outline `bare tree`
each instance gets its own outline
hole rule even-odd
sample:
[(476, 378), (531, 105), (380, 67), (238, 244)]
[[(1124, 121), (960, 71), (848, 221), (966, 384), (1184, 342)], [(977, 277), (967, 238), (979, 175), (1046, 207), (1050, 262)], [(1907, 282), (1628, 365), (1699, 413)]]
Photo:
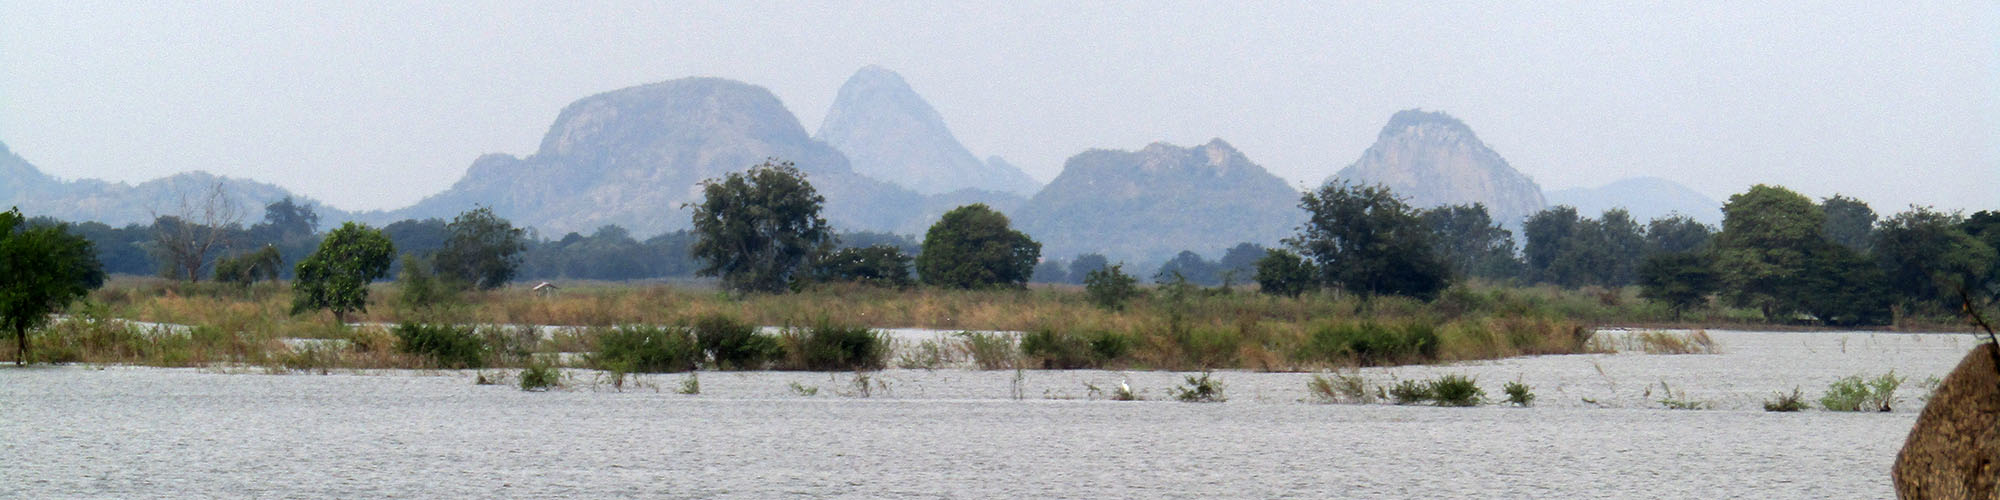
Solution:
[(171, 277), (193, 281), (199, 280), (210, 255), (226, 247), (231, 232), (240, 227), (242, 211), (237, 202), (231, 197), (220, 180), (211, 186), (192, 193), (185, 184), (176, 188), (175, 201), (170, 213), (163, 215), (155, 210), (154, 238), (161, 257), (169, 267)]

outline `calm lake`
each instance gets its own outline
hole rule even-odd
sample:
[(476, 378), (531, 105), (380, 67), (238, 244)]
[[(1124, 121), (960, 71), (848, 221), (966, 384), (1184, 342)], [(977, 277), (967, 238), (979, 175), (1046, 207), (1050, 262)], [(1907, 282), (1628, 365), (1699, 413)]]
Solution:
[[(1710, 355), (1601, 354), (1533, 357), (1444, 366), (1367, 369), (1359, 373), (1375, 384), (1446, 374), (1472, 375), (1494, 400), (1510, 380), (1534, 386), (1534, 408), (1315, 404), (1305, 387), (1312, 374), (1217, 372), (1229, 401), (1216, 404), (1174, 403), (1167, 394), (1186, 374), (1168, 372), (889, 370), (870, 375), (863, 391), (851, 373), (702, 372), (699, 395), (677, 394), (688, 374), (646, 376), (615, 389), (594, 372), (571, 371), (571, 389), (533, 394), (505, 385), (474, 385), (475, 372), (336, 372), (330, 375), (86, 366), (0, 368), (0, 497), (231, 498), (770, 497), (923, 498), (1891, 498), (1888, 469), (1928, 391), (1922, 381), (1946, 373), (1978, 339), (1962, 334), (1711, 332), (1723, 353)], [(1908, 378), (1892, 413), (1764, 413), (1760, 402), (1797, 386), (1813, 401), (1838, 377), (1891, 371)], [(1707, 410), (1667, 410), (1658, 402), (1666, 391), (1713, 406)], [(1109, 401), (1103, 394), (1126, 382), (1144, 401)]]

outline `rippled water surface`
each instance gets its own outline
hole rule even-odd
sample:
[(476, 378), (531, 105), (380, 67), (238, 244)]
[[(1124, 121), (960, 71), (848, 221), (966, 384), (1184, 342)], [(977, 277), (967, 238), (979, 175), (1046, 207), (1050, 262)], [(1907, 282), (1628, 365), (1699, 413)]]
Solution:
[[(891, 370), (872, 375), (864, 398), (851, 373), (701, 373), (699, 395), (677, 394), (686, 375), (652, 375), (616, 391), (591, 372), (571, 372), (570, 390), (541, 393), (472, 384), (473, 372), (388, 372), (274, 375), (154, 368), (37, 367), (0, 369), (0, 497), (418, 498), (565, 497), (1136, 498), (1553, 498), (1892, 498), (1887, 470), (1921, 403), (1920, 380), (1944, 374), (1975, 341), (1964, 335), (1715, 332), (1722, 355), (1608, 354), (1534, 357), (1450, 366), (1370, 369), (1361, 374), (1376, 383), (1448, 373), (1472, 375), (1493, 395), (1507, 380), (1528, 383), (1540, 397), (1534, 408), (1449, 408), (1312, 404), (1304, 386), (1310, 374), (1221, 372), (1229, 402), (1190, 405), (1165, 400), (1183, 374), (1158, 372)], [(1760, 401), (1797, 385), (1812, 399), (1839, 376), (1890, 371), (1911, 377), (1893, 413), (1763, 413)], [(1666, 410), (1658, 402), (1661, 382), (1714, 410)], [(1123, 381), (1147, 400), (1120, 403), (1094, 397)]]

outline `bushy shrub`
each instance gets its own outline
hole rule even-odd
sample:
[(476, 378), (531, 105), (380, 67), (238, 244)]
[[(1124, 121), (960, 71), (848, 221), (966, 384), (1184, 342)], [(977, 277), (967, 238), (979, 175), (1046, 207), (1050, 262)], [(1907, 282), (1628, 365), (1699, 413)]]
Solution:
[(780, 353), (778, 339), (774, 336), (759, 333), (756, 327), (728, 315), (712, 314), (694, 320), (692, 329), (701, 349), (719, 370), (748, 370), (761, 369)]
[(1796, 412), (1805, 408), (1806, 406), (1799, 388), (1795, 387), (1789, 394), (1785, 393), (1777, 393), (1774, 399), (1765, 401), (1762, 408), (1769, 412)]
[(683, 372), (695, 369), (700, 359), (700, 349), (687, 329), (639, 325), (617, 327), (598, 335), (596, 351), (589, 358), (590, 364), (597, 369), (622, 373), (644, 373)]
[(851, 371), (879, 369), (886, 365), (888, 341), (876, 332), (864, 327), (849, 327), (823, 322), (808, 329), (791, 329), (786, 332), (784, 338), (787, 361), (785, 369), (819, 371)]
[(1199, 377), (1191, 375), (1186, 376), (1186, 385), (1174, 387), (1175, 398), (1180, 401), (1202, 403), (1226, 401), (1223, 382), (1212, 378), (1209, 372), (1202, 372)]
[(1536, 396), (1532, 393), (1532, 388), (1518, 381), (1505, 383), (1504, 391), (1507, 395), (1507, 403), (1523, 407), (1531, 406)]
[(1375, 398), (1367, 390), (1367, 384), (1363, 378), (1357, 374), (1343, 374), (1335, 373), (1330, 376), (1314, 375), (1308, 383), (1309, 392), (1315, 396), (1320, 402), (1331, 403), (1371, 403)]
[(519, 385), (522, 391), (544, 391), (562, 386), (560, 370), (552, 365), (544, 362), (536, 361), (531, 361), (521, 373), (519, 377)]
[(1845, 377), (1834, 382), (1820, 401), (1822, 407), (1831, 411), (1891, 411), (1892, 407), (1899, 399), (1894, 394), (1903, 381), (1903, 377), (1897, 377), (1893, 371), (1868, 380), (1861, 375)]
[(1020, 342), (1021, 353), (1027, 358), (1036, 362), (1044, 369), (1071, 369), (1100, 367), (1126, 357), (1133, 348), (1135, 341), (1130, 335), (1101, 330), (1079, 335), (1044, 327), (1035, 329), (1023, 335)]
[(1021, 336), (1020, 347), (1022, 355), (1037, 362), (1042, 369), (1073, 369), (1094, 366), (1094, 361), (1089, 343), (1082, 339), (1044, 327), (1034, 329)]
[(473, 327), (422, 323), (401, 323), (393, 331), (397, 338), (400, 351), (425, 358), (437, 367), (459, 369), (484, 367), (487, 354), (487, 346), (475, 332)]
[(1122, 272), (1122, 264), (1119, 264), (1088, 272), (1084, 279), (1086, 294), (1092, 303), (1110, 310), (1121, 310), (1129, 300), (1137, 296), (1136, 278)]
[(1475, 380), (1462, 375), (1445, 375), (1431, 381), (1429, 385), (1429, 393), (1438, 406), (1456, 406), (1461, 407), (1476, 406), (1482, 403), (1486, 393), (1476, 385)]
[(1415, 380), (1402, 380), (1388, 389), (1388, 394), (1395, 404), (1402, 405), (1415, 404), (1432, 400), (1431, 385)]
[(1012, 337), (1006, 334), (967, 331), (956, 334), (962, 339), (964, 348), (979, 368), (985, 370), (1013, 369), (1016, 365), (1018, 352)]
[(1413, 322), (1394, 326), (1371, 322), (1348, 322), (1321, 326), (1310, 333), (1298, 356), (1302, 360), (1329, 362), (1351, 360), (1363, 366), (1376, 366), (1433, 359), (1437, 356), (1439, 340), (1435, 325)]

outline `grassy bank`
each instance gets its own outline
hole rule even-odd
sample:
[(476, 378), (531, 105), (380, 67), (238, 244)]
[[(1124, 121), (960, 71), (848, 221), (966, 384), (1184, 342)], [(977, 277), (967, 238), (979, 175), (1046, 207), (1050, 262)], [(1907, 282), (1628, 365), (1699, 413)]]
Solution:
[[(413, 352), (409, 344), (433, 342), (433, 337), (398, 336), (395, 326), (336, 326), (326, 313), (290, 315), (291, 290), (272, 282), (246, 287), (212, 283), (191, 284), (141, 278), (118, 278), (93, 294), (71, 319), (31, 335), (43, 361), (185, 366), (231, 363), (294, 369), (421, 367), (521, 367), (540, 357), (587, 367), (587, 363), (557, 353), (596, 353), (610, 336), (613, 346), (624, 340), (619, 325), (657, 325), (692, 333), (705, 321), (718, 318), (739, 324), (794, 326), (799, 335), (769, 338), (768, 363), (720, 362), (714, 353), (678, 353), (678, 365), (736, 369), (783, 368), (786, 361), (801, 368), (826, 369), (832, 365), (812, 364), (801, 336), (816, 331), (914, 327), (936, 329), (1028, 332), (1017, 339), (964, 336), (893, 350), (943, 360), (962, 357), (984, 368), (1252, 369), (1281, 371), (1470, 360), (1586, 351), (1590, 330), (1601, 325), (1672, 323), (1668, 310), (1635, 298), (1630, 290), (1478, 287), (1456, 287), (1434, 302), (1317, 293), (1293, 298), (1214, 289), (1167, 293), (1154, 289), (1119, 311), (1092, 306), (1077, 287), (987, 291), (905, 290), (836, 286), (792, 294), (734, 297), (698, 287), (633, 284), (582, 284), (545, 296), (519, 288), (464, 293), (439, 306), (420, 308), (402, 306), (396, 286), (376, 285), (368, 312), (353, 320), (377, 324), (586, 326), (547, 338), (531, 329), (488, 327), (464, 332), (469, 346), (483, 355), (442, 361)], [(1714, 309), (1685, 316), (1679, 325), (1736, 325), (1764, 329), (1751, 311)], [(924, 360), (874, 359), (874, 365), (925, 366)], [(185, 329), (153, 328), (120, 320), (192, 325)], [(13, 360), (12, 343), (4, 343), (0, 359)], [(333, 342), (300, 342), (297, 338), (329, 339)]]

